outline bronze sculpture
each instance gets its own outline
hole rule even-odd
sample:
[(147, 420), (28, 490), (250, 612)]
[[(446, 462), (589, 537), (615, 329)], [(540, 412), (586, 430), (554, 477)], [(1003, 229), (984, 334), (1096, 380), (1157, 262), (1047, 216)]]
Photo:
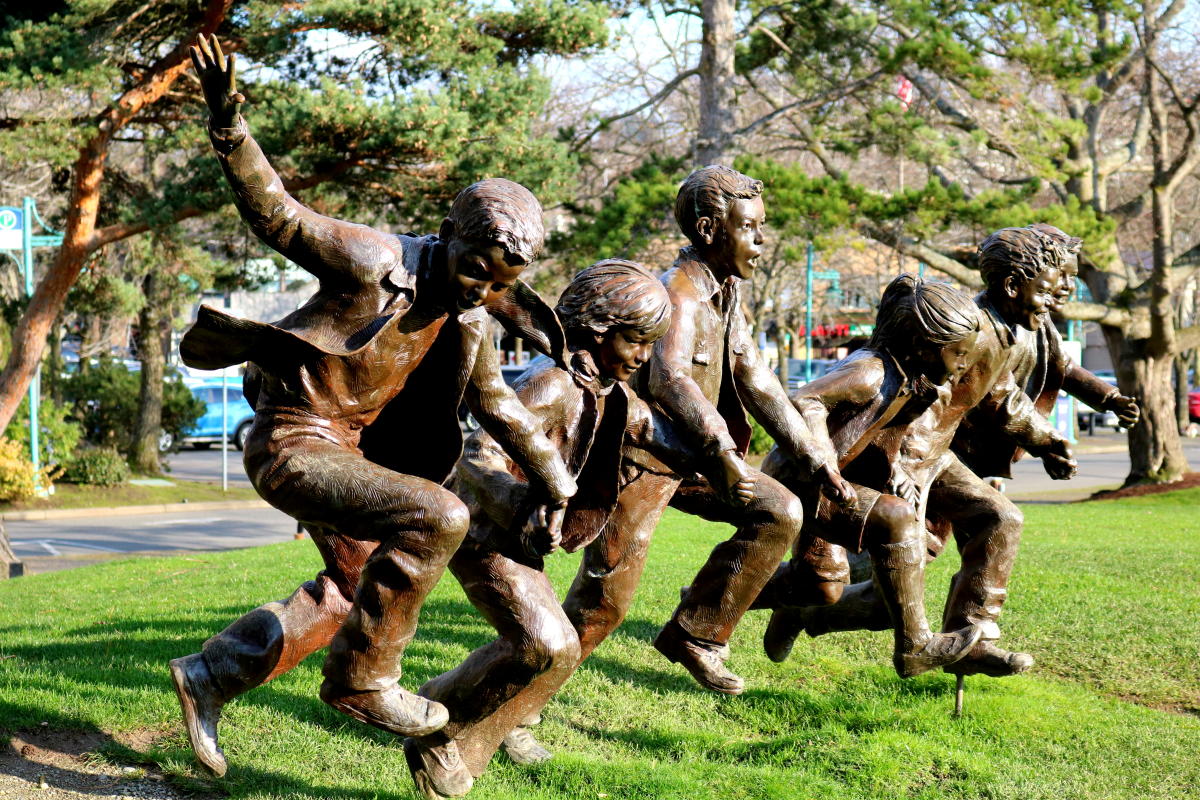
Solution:
[(298, 664), (305, 656), (330, 644), (321, 693), (323, 700), (362, 721), (402, 735), (430, 733), (447, 722), (445, 707), (398, 687), (400, 658), (415, 629), (419, 608), (467, 531), (467, 506), (440, 485), (457, 460), (462, 444), (456, 413), (461, 399), (521, 467), (530, 482), (531, 524), (546, 530), (576, 486), (556, 450), (500, 377), (498, 359), (486, 330), (489, 311), (507, 310), (506, 321), (539, 342), (555, 336), (553, 314), (518, 277), (543, 244), (541, 207), (524, 186), (498, 179), (482, 181), (459, 193), (437, 236), (393, 235), (319, 215), (290, 197), (246, 128), (234, 82), (234, 59), (225, 60), (217, 41), (202, 38), (191, 53), (211, 111), (210, 136), (241, 213), (258, 238), (320, 279), (320, 289), (305, 306), (274, 325), (250, 322), (204, 307), (180, 346), (186, 364), (210, 369), (250, 361), (244, 390), (257, 414), (243, 454), (248, 475), (263, 498), (306, 525), (327, 567), (287, 599), (252, 611), (206, 642), (202, 652), (172, 661), (171, 669), (193, 749), (201, 763), (220, 776), (227, 767), (216, 737), (222, 704)]
[[(550, 757), (528, 734), (513, 730), (541, 709), (577, 667), (580, 659), (579, 639), (542, 569), (542, 559), (558, 542), (530, 540), (512, 510), (522, 507), (528, 487), (489, 434), (478, 432), (469, 438), (453, 487), (473, 510), (469, 535), (449, 564), (470, 600), (496, 628), (500, 638), (474, 651), (461, 665), (423, 685), (420, 693), (446, 706), (451, 721), (437, 732), (405, 742), (409, 765), (419, 789), (430, 798), (465, 794), (503, 740), (507, 753), (525, 764)], [(579, 272), (564, 292), (556, 309), (566, 332), (569, 355), (560, 360), (540, 359), (518, 380), (517, 395), (542, 422), (545, 432), (558, 447), (581, 489), (566, 505), (560, 546), (570, 553), (594, 541), (616, 502), (622, 447), (642, 446), (678, 468), (703, 462), (691, 456), (671, 428), (623, 383), (649, 358), (652, 345), (666, 332), (671, 318), (670, 298), (664, 286), (640, 265), (608, 259)]]
[[(563, 605), (579, 635), (583, 659), (624, 619), (641, 573), (650, 537), (668, 501), (689, 512), (737, 525), (736, 536), (715, 549), (702, 573), (711, 577), (704, 590), (689, 594), (654, 643), (670, 660), (680, 662), (706, 688), (729, 694), (741, 693), (744, 682), (724, 666), (728, 635), (788, 547), (801, 519), (800, 502), (777, 482), (747, 467), (742, 459), (750, 436), (743, 403), (774, 437), (819, 477), (815, 480), (840, 502), (853, 501), (853, 491), (841, 478), (830, 456), (811, 440), (811, 434), (753, 345), (739, 302), (739, 282), (753, 273), (763, 241), (762, 183), (725, 167), (711, 166), (693, 172), (681, 185), (675, 207), (676, 219), (691, 242), (662, 279), (672, 299), (672, 324), (635, 380), (639, 394), (668, 419), (682, 441), (722, 466), (704, 482), (694, 480), (678, 495), (682, 475), (644, 449), (626, 448), (617, 503), (600, 536), (586, 548), (583, 561)], [(722, 596), (735, 597), (732, 607), (721, 609)]]
[(828, 429), (843, 476), (853, 484), (859, 499), (854, 509), (840, 510), (820, 498), (786, 454), (776, 448), (764, 462), (762, 469), (798, 494), (806, 508), (804, 527), (793, 548), (793, 559), (781, 566), (754, 604), (761, 608), (789, 608), (836, 600), (849, 573), (846, 551), (870, 553), (879, 593), (895, 632), (893, 663), (903, 678), (960, 660), (978, 643), (983, 629), (972, 623), (939, 635), (929, 630), (924, 608), (924, 508), (928, 490), (946, 462), (943, 456), (951, 438), (938, 428), (950, 404), (952, 387), (974, 361), (981, 323), (971, 298), (945, 284), (928, 283), (903, 274), (890, 283), (880, 301), (875, 330), (869, 343), (840, 362), (833, 370), (797, 390), (791, 398), (813, 430)]
[[(1011, 463), (1021, 455), (1027, 430), (1012, 427), (1003, 406), (997, 406), (993, 396), (968, 413), (951, 445), (955, 460), (947, 478), (936, 483), (928, 501), (927, 557), (937, 557), (953, 532), (963, 557), (963, 567), (953, 580), (943, 626), (948, 629), (971, 620), (985, 626), (985, 635), (968, 656), (945, 669), (958, 675), (983, 674), (999, 677), (1027, 671), (1033, 664), (1033, 657), (996, 646), (999, 630), (996, 621), (1007, 595), (1006, 584), (1019, 541), (1023, 517), (1013, 503), (982, 480), (982, 476), (1008, 475)], [(981, 243), (981, 269), (988, 288), (975, 299), (988, 329), (995, 331), (1007, 356), (1012, 385), (1022, 389), (1020, 398), (1010, 393), (1009, 403), (1034, 403), (1039, 418), (1049, 411), (1059, 386), (1098, 392), (1129, 418), (1131, 400), (1111, 397), (1112, 388), (1069, 362), (1046, 311), (1063, 295), (1063, 267), (1073, 259), (1080, 243), (1048, 225), (1000, 230)], [(771, 657), (782, 661), (801, 629), (814, 636), (837, 630), (884, 629), (891, 623), (872, 580), (851, 585), (833, 605), (776, 610), (763, 643)], [(1052, 478), (1068, 477), (1074, 470), (1062, 454), (1045, 462)]]

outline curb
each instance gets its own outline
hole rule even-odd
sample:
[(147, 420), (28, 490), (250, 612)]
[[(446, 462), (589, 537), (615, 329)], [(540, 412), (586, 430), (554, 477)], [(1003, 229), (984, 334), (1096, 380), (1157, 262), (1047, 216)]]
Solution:
[(196, 511), (265, 508), (271, 507), (264, 501), (258, 499), (249, 501), (219, 501), (129, 506), (38, 510), (9, 512), (0, 514), (0, 521), (22, 521), (60, 519), (102, 516), (141, 515)]

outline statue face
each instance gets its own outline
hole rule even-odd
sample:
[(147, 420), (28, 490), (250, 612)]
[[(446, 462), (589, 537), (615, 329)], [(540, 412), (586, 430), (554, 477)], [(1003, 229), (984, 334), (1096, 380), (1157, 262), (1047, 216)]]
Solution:
[(447, 267), (451, 301), (459, 312), (477, 307), (502, 294), (515, 284), (526, 265), (525, 261), (507, 251), (495, 242), (475, 241), (452, 238), (447, 246)]
[(730, 202), (726, 217), (713, 232), (712, 243), (713, 250), (712, 259), (726, 274), (745, 279), (750, 277), (756, 268), (764, 240), (764, 229), (766, 224), (764, 203), (761, 196), (748, 199), (736, 199)]
[(930, 353), (922, 370), (929, 381), (936, 385), (958, 381), (974, 361), (973, 355), (978, 337), (978, 331), (972, 331), (965, 339), (933, 349)]
[(1055, 267), (1048, 267), (1031, 280), (1024, 279), (1017, 275), (1008, 276), (1003, 285), (1005, 295), (1001, 310), (1009, 324), (1017, 324), (1030, 330), (1038, 330), (1042, 323), (1042, 316), (1051, 308), (1061, 281), (1061, 271)]
[(596, 364), (602, 377), (626, 382), (641, 365), (645, 363), (650, 357), (653, 345), (659, 336), (649, 333), (644, 333), (632, 328), (612, 328), (602, 336), (593, 351)]
[(1051, 305), (1051, 311), (1061, 311), (1064, 304), (1068, 302), (1075, 289), (1075, 280), (1079, 270), (1078, 255), (1072, 254), (1060, 266), (1060, 280)]

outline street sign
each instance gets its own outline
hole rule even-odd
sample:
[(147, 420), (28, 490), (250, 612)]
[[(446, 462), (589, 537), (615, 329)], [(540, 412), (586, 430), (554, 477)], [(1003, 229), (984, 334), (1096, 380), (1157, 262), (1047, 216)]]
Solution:
[(23, 248), (23, 210), (15, 207), (0, 207), (0, 249), (7, 249), (18, 250)]

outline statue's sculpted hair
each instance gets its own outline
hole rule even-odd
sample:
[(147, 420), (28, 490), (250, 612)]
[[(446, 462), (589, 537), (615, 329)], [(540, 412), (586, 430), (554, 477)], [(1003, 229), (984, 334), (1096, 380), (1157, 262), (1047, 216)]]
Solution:
[(588, 342), (595, 335), (603, 335), (613, 328), (630, 328), (658, 338), (665, 334), (671, 319), (670, 298), (663, 284), (639, 263), (617, 259), (606, 259), (598, 262), (578, 272), (562, 294), (556, 308), (569, 340)]
[(1047, 223), (1035, 223), (1027, 227), (1045, 235), (1053, 241), (1056, 254), (1056, 266), (1073, 256), (1078, 256), (1082, 248), (1083, 240), (1078, 237), (1071, 236), (1060, 229)]
[(718, 222), (725, 220), (731, 200), (750, 199), (760, 196), (765, 185), (761, 182), (723, 165), (710, 165), (694, 171), (684, 180), (677, 195), (674, 212), (677, 223), (687, 238), (696, 246), (703, 245), (696, 230), (696, 222), (703, 217), (709, 217)]
[(1078, 254), (1083, 240), (1068, 235), (1056, 227), (1043, 223), (1037, 223), (1026, 227), (1011, 227), (998, 230), (988, 236), (979, 246), (979, 268), (985, 284), (990, 290), (1000, 290), (1008, 277), (1016, 277), (1023, 281), (1033, 280), (1044, 270), (1061, 266), (1068, 257)]
[(969, 295), (945, 283), (924, 281), (909, 274), (902, 274), (893, 280), (886, 288), (880, 300), (874, 332), (868, 345), (871, 349), (884, 350), (897, 354), (925, 343), (940, 347), (962, 340), (981, 327), (976, 304)]
[(466, 240), (497, 243), (509, 253), (529, 263), (540, 254), (545, 238), (542, 206), (527, 188), (510, 180), (499, 178), (489, 178), (477, 182), (462, 190), (454, 200), (448, 217), (455, 227), (455, 237)]

